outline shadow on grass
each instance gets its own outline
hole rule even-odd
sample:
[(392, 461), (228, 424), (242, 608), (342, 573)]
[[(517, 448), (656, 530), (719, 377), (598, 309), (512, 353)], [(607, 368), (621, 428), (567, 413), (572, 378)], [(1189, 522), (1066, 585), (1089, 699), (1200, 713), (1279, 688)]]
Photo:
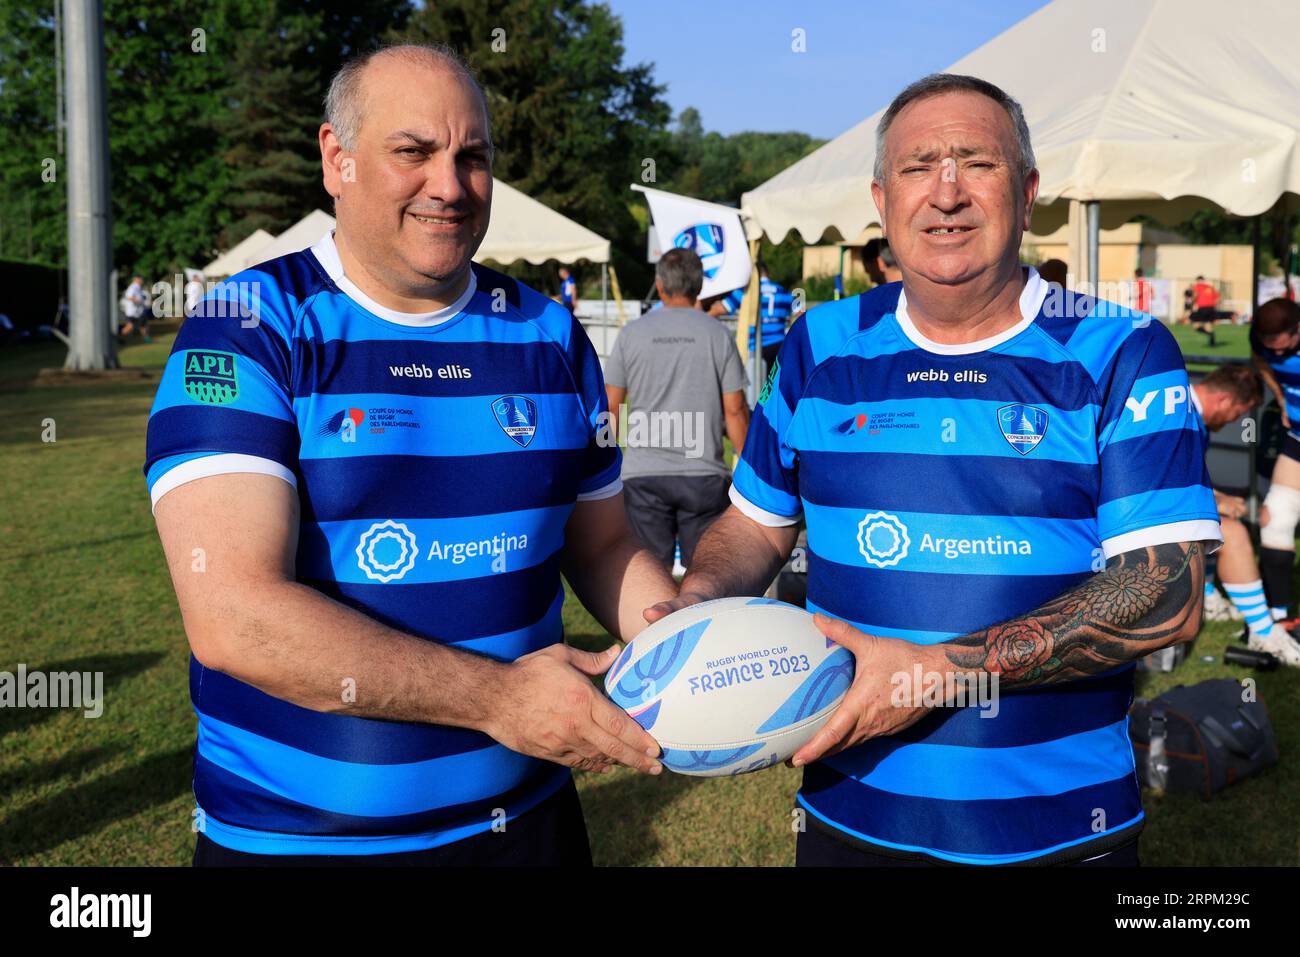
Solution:
[[(11, 859), (37, 854), (69, 841), (75, 841), (116, 821), (136, 816), (155, 806), (169, 803), (190, 789), (192, 777), (192, 748), (188, 746), (151, 757), (137, 764), (78, 786), (71, 787), (14, 814), (0, 823), (0, 845)], [(80, 759), (92, 766), (99, 760), (96, 748), (81, 753)]]
[(87, 748), (61, 756), (57, 759), (34, 765), (20, 765), (16, 770), (0, 775), (0, 794), (8, 794), (20, 788), (35, 788), (65, 778), (81, 775), (100, 766), (124, 751), (122, 746)]
[[(94, 655), (60, 661), (40, 663), (25, 662), (28, 678), (28, 694), (32, 694), (30, 680), (32, 672), (42, 672), (46, 677), (46, 701), (56, 690), (49, 678), (53, 673), (104, 673), (102, 691), (105, 699), (109, 698), (112, 690), (131, 677), (148, 670), (164, 658), (161, 652), (133, 652), (113, 655)], [(0, 739), (13, 732), (28, 731), (68, 710), (88, 710), (84, 699), (80, 708), (44, 707), (0, 707)], [(16, 686), (18, 662), (1, 664), (0, 671), (6, 671), (14, 676), (11, 680)], [(101, 703), (107, 713), (110, 703), (106, 700)], [(96, 690), (92, 685), (88, 690), (92, 695)]]
[(125, 541), (154, 537), (156, 533), (152, 528), (145, 531), (111, 536), (94, 540), (73, 542), (68, 544), (43, 548), (35, 552), (11, 554), (0, 554), (0, 563), (22, 559), (39, 558), (59, 552), (92, 548), (104, 545), (115, 544)]
[[(635, 866), (649, 864), (661, 850), (653, 826), (665, 808), (677, 802), (692, 789), (708, 783), (706, 779), (694, 778), (665, 771), (656, 777), (622, 769), (615, 778), (607, 782), (593, 783), (579, 790), (595, 864), (599, 866)], [(584, 775), (590, 780), (598, 775)]]

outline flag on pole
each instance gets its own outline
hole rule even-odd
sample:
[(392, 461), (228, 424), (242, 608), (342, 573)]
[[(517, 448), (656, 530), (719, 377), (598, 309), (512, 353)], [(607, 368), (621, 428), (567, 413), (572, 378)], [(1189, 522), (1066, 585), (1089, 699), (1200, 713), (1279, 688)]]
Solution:
[(698, 254), (704, 267), (704, 283), (700, 295), (701, 299), (711, 298), (744, 286), (748, 281), (753, 268), (745, 233), (738, 209), (649, 188), (632, 186), (646, 195), (661, 251), (676, 247), (691, 248)]

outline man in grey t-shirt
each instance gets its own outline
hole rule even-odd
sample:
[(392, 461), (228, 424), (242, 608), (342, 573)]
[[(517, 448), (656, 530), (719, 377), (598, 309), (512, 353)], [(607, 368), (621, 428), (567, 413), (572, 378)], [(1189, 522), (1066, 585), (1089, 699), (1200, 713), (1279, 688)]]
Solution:
[(664, 254), (656, 267), (656, 286), (663, 305), (622, 328), (605, 366), (605, 378), (610, 410), (617, 422), (621, 404), (630, 393), (622, 477), (629, 520), (650, 551), (671, 568), (675, 541), (681, 544), (683, 566), (688, 566), (700, 535), (729, 505), (730, 474), (723, 458), (722, 436), (724, 428), (738, 458), (745, 440), (750, 415), (744, 396), (746, 377), (736, 346), (727, 328), (698, 308), (698, 297), (703, 281), (702, 265), (695, 251), (675, 247)]

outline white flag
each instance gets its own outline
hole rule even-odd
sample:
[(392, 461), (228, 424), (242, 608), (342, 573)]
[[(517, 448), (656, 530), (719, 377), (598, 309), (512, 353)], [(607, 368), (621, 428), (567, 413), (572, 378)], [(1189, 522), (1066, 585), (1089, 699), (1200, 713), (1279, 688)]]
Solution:
[(654, 189), (636, 187), (646, 195), (662, 253), (676, 246), (693, 249), (700, 257), (704, 270), (704, 283), (700, 295), (701, 300), (714, 297), (746, 285), (750, 277), (752, 266), (744, 229), (737, 209)]

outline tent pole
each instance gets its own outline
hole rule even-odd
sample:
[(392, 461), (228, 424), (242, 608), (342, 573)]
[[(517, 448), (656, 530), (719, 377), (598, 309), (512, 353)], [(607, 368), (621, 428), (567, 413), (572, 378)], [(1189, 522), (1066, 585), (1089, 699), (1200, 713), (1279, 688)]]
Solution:
[(608, 356), (608, 263), (602, 263), (601, 277), (602, 281), (602, 334), (603, 338), (604, 354)]
[(1099, 228), (1100, 202), (1095, 200), (1087, 202), (1087, 251), (1088, 279), (1092, 285), (1091, 292), (1093, 296), (1099, 296)]
[(1253, 218), (1252, 225), (1252, 258), (1250, 299), (1251, 303), (1251, 318), (1257, 312), (1259, 304), (1258, 283), (1261, 264), (1261, 227), (1262, 215), (1258, 215)]

